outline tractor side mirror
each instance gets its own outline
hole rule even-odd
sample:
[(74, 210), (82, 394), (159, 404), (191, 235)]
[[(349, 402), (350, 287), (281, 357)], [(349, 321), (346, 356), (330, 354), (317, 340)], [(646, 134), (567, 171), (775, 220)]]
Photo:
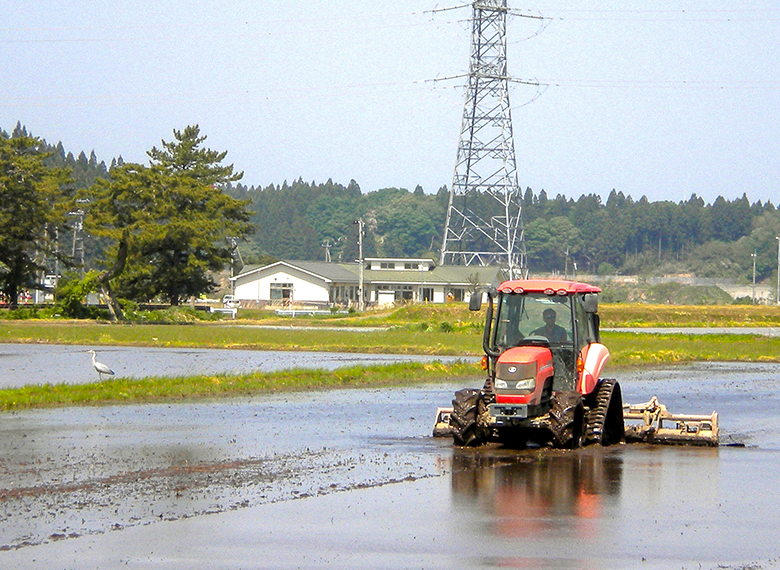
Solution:
[(483, 295), (482, 291), (479, 290), (472, 292), (469, 302), (469, 311), (480, 311), (482, 303), (482, 295)]
[(598, 312), (599, 296), (595, 293), (589, 293), (584, 295), (584, 307), (586, 312), (589, 313), (594, 314)]

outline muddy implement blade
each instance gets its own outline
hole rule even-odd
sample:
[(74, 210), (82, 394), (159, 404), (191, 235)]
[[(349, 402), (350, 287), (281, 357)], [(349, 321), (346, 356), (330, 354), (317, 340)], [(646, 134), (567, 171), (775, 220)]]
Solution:
[(715, 411), (710, 415), (673, 414), (667, 411), (666, 407), (658, 402), (657, 398), (653, 397), (650, 401), (640, 404), (624, 406), (623, 413), (625, 424), (625, 438), (627, 442), (637, 442), (715, 446), (719, 445), (719, 436), (718, 415)]
[(450, 425), (450, 415), (454, 409), (450, 407), (448, 408), (439, 407), (437, 409), (433, 432), (433, 437), (445, 437), (452, 436), (453, 432), (453, 428)]

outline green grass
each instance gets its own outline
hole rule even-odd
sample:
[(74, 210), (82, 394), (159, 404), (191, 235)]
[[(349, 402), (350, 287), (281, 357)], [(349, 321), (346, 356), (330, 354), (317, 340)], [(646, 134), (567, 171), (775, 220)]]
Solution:
[[(160, 325), (191, 324), (195, 326), (227, 326), (259, 324), (265, 325), (337, 327), (341, 326), (360, 327), (378, 326), (408, 328), (423, 327), (438, 329), (446, 322), (454, 331), (474, 329), (480, 330), (484, 320), (484, 311), (471, 313), (463, 302), (442, 304), (412, 304), (393, 309), (375, 310), (359, 313), (329, 315), (309, 317), (299, 316), (294, 318), (278, 316), (272, 311), (256, 309), (239, 309), (236, 322), (223, 316), (191, 310), (187, 307), (144, 313), (144, 326), (155, 326), (152, 321), (160, 321)], [(600, 309), (603, 326), (612, 327), (717, 326), (780, 326), (780, 305), (673, 305), (630, 303), (602, 303)], [(35, 319), (30, 309), (19, 309), (19, 319), (11, 319), (13, 311), (0, 311), (0, 325), (7, 326), (23, 323), (39, 323), (46, 324), (75, 322), (62, 319), (42, 320)], [(96, 324), (95, 320), (77, 322)]]
[(690, 306), (676, 305), (646, 305), (635, 303), (633, 304), (601, 304), (600, 311), (602, 327), (738, 327), (753, 326), (780, 327), (780, 305), (726, 305), (708, 306), (694, 305)]
[(780, 362), (780, 337), (771, 337), (747, 335), (715, 335), (711, 334), (693, 335), (664, 334), (614, 333), (604, 332), (601, 341), (609, 348), (611, 357), (609, 367), (616, 368), (644, 365), (681, 363), (700, 361)]
[(0, 322), (0, 342), (65, 344), (120, 345), (167, 347), (234, 348), (264, 350), (300, 350), (405, 354), (430, 354), (453, 355), (480, 353), (481, 335), (476, 329), (455, 333), (442, 332), (441, 328), (399, 327), (385, 330), (355, 332), (342, 330), (270, 329), (225, 325), (116, 325), (81, 322), (16, 321), (12, 322)]
[(428, 382), (462, 380), (467, 383), (481, 376), (477, 359), (445, 364), (438, 361), (427, 363), (401, 363), (388, 365), (344, 368), (333, 371), (301, 369), (256, 374), (130, 379), (119, 378), (95, 383), (78, 385), (58, 384), (37, 385), (11, 389), (0, 390), (0, 410), (8, 411), (31, 408), (161, 402), (176, 402), (202, 399), (247, 396), (272, 392), (406, 385)]

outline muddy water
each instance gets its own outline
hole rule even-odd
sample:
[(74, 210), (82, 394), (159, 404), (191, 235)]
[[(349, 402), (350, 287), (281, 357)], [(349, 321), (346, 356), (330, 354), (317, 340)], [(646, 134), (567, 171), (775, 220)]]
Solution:
[(228, 373), (243, 373), (257, 371), (269, 372), (296, 367), (333, 369), (346, 366), (381, 364), (403, 361), (429, 361), (435, 358), (446, 362), (455, 358), (408, 355), (354, 354), (295, 351), (269, 351), (214, 349), (188, 349), (121, 347), (100, 347), (61, 345), (0, 344), (0, 389), (31, 384), (60, 383), (75, 384), (93, 382), (100, 378), (91, 363), (92, 356), (85, 351), (93, 348), (97, 353), (97, 361), (108, 365), (118, 377), (142, 378), (156, 376), (177, 376)]
[(780, 568), (780, 433), (777, 365), (695, 365), (619, 376), (626, 399), (638, 402), (656, 394), (675, 412), (720, 412), (725, 441), (745, 447), (694, 448), (629, 445), (573, 451), (511, 451), (496, 447), (455, 451), (446, 441), (429, 438), (434, 408), (447, 402), (455, 386), (423, 386), (409, 389), (361, 390), (279, 396), (180, 406), (136, 406), (23, 412), (0, 417), (0, 568), (368, 568)]

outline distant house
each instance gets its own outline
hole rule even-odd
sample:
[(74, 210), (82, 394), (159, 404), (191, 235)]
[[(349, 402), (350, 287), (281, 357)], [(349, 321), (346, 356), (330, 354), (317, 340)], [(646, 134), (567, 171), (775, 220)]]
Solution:
[[(232, 278), (235, 297), (245, 305), (253, 301), (262, 306), (275, 306), (302, 305), (320, 307), (339, 306), (354, 306), (358, 304), (361, 268), (361, 263), (338, 263), (283, 260), (266, 266), (245, 266), (241, 273)], [(501, 281), (501, 269), (497, 267), (451, 266), (437, 266), (431, 259), (385, 258), (366, 258), (363, 265), (363, 280), (364, 300), (367, 306), (389, 305), (397, 301), (413, 301), (439, 303), (450, 301), (467, 301), (475, 285), (495, 285)]]

